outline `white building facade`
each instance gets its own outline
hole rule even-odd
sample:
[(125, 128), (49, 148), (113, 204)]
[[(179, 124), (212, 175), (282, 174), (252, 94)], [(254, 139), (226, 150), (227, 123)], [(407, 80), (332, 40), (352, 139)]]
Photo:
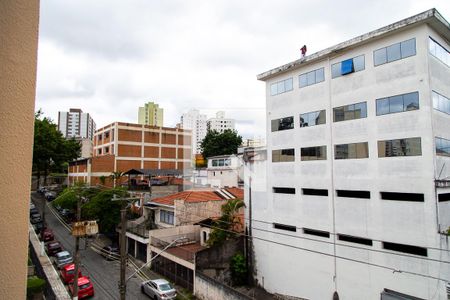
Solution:
[(447, 299), (447, 290), (450, 279), (450, 238), (446, 233), (450, 226), (450, 25), (436, 10), (432, 9), (261, 74), (257, 78), (266, 82), (267, 134), (267, 195), (253, 200), (252, 223), (254, 257), (257, 282), (270, 292), (309, 299), (386, 299)]
[(243, 184), (243, 166), (242, 159), (235, 155), (224, 155), (220, 156), (208, 157), (207, 176), (207, 182), (210, 186), (215, 188), (232, 187), (238, 187)]
[(200, 114), (199, 110), (191, 109), (188, 113), (184, 113), (181, 118), (181, 124), (182, 128), (192, 130), (192, 143), (193, 155), (201, 153), (201, 144), (206, 135), (207, 131), (207, 116), (204, 114)]
[(207, 120), (207, 129), (213, 131), (211, 130), (215, 130), (221, 133), (228, 129), (233, 130), (235, 129), (235, 120), (230, 118), (225, 118), (225, 112), (223, 111), (218, 111), (215, 118), (211, 118)]
[(58, 112), (58, 130), (62, 133), (65, 138), (86, 138), (92, 140), (96, 129), (96, 125), (94, 121), (89, 113), (83, 113), (81, 109), (75, 109), (71, 108), (68, 112)]

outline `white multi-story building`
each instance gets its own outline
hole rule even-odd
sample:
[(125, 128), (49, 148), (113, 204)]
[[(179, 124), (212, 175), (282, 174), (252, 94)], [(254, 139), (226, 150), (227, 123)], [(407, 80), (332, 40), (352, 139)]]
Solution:
[(225, 112), (223, 111), (218, 111), (215, 118), (211, 118), (207, 120), (207, 129), (210, 130), (215, 130), (220, 133), (224, 132), (227, 129), (234, 130), (235, 128), (235, 119), (225, 118)]
[(212, 187), (218, 188), (229, 187), (239, 187), (243, 182), (243, 166), (241, 158), (236, 155), (232, 154), (233, 155), (223, 155), (211, 157), (208, 157), (207, 176), (207, 183)]
[(199, 110), (191, 109), (188, 113), (184, 113), (181, 118), (181, 128), (188, 129), (192, 130), (192, 143), (193, 155), (201, 153), (201, 144), (206, 135), (207, 131), (207, 116), (204, 114), (200, 114)]
[(69, 138), (86, 138), (92, 141), (96, 128), (96, 124), (89, 113), (83, 113), (81, 109), (76, 109), (72, 108), (67, 112), (58, 111), (58, 130), (62, 133), (64, 137)]
[(258, 75), (258, 79), (266, 82), (267, 132), (267, 195), (253, 200), (252, 223), (254, 257), (258, 283), (270, 292), (310, 299), (448, 299), (450, 277), (450, 238), (447, 232), (450, 226), (450, 25), (434, 8), (433, 9), (363, 35)]

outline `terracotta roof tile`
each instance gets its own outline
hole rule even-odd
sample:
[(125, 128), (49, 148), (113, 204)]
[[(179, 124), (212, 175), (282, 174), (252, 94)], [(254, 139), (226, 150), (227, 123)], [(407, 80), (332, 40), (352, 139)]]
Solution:
[(240, 188), (226, 188), (226, 192), (227, 191), (237, 198), (243, 200), (244, 198), (244, 190)]

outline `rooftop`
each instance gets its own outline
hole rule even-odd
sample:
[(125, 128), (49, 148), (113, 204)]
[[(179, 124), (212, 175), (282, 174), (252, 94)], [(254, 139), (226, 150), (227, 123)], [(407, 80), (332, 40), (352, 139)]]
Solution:
[(173, 206), (175, 200), (184, 200), (185, 202), (196, 203), (200, 202), (217, 201), (238, 198), (243, 200), (244, 194), (243, 189), (237, 188), (226, 188), (224, 189), (220, 189), (190, 190), (177, 193), (166, 196), (153, 199), (149, 204), (159, 204), (164, 205)]
[(450, 25), (435, 8), (434, 8), (421, 13), (386, 26), (362, 35), (338, 44), (289, 63), (257, 75), (257, 79), (264, 81), (286, 72), (294, 70), (311, 63), (333, 56), (342, 52), (356, 47), (373, 40), (378, 39), (394, 32), (422, 24), (428, 24), (446, 39), (450, 41)]

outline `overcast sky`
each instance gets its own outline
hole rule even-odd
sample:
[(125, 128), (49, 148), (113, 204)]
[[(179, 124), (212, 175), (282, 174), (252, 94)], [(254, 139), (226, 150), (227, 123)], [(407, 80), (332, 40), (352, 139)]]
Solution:
[(149, 101), (154, 101), (164, 108), (164, 126), (175, 126), (183, 112), (195, 107), (212, 117), (216, 110), (225, 110), (228, 116), (237, 119), (237, 130), (245, 137), (264, 135), (265, 95), (264, 83), (256, 80), (257, 74), (300, 58), (299, 48), (305, 43), (309, 49), (307, 55), (434, 7), (450, 21), (450, 0), (406, 1), (384, 0), (373, 1), (299, 0), (226, 0), (222, 1), (134, 0), (121, 1), (103, 0), (43, 0), (41, 6), (36, 109), (42, 108), (44, 114), (57, 122), (57, 112), (79, 107), (92, 115), (99, 128), (116, 121), (137, 123), (138, 107)]

